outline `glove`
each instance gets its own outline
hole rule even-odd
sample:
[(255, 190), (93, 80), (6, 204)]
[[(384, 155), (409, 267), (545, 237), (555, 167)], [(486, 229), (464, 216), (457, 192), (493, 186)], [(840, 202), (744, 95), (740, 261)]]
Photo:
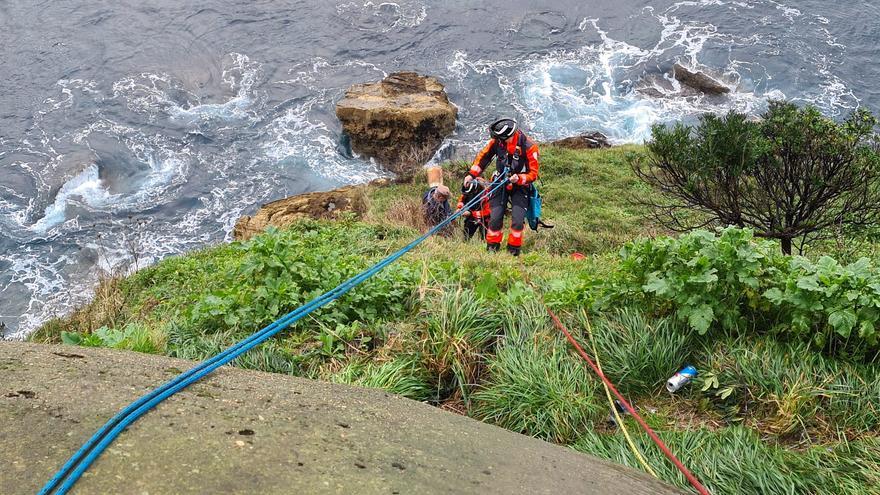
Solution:
[(511, 174), (509, 178), (509, 182), (512, 184), (519, 184), (519, 178), (518, 174)]

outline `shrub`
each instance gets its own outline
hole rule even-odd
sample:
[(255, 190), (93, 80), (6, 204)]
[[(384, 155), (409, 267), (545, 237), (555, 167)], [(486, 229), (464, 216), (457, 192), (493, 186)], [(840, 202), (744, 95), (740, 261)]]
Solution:
[(751, 231), (732, 228), (721, 230), (719, 236), (707, 231), (698, 231), (676, 238), (665, 237), (652, 240), (642, 240), (628, 244), (622, 249), (619, 271), (612, 276), (608, 289), (608, 298), (599, 302), (600, 306), (610, 307), (619, 302), (643, 302), (655, 308), (674, 310), (676, 317), (701, 334), (705, 334), (713, 323), (719, 323), (725, 329), (730, 330), (751, 325), (744, 315), (745, 308), (757, 306), (761, 301), (761, 291), (782, 266), (782, 262), (770, 254), (766, 242), (754, 242)]
[(621, 303), (640, 304), (654, 311), (669, 311), (702, 335), (715, 325), (728, 332), (766, 329), (795, 336), (799, 339), (812, 342), (832, 353), (852, 353), (870, 358), (877, 352), (880, 335), (875, 327), (880, 319), (880, 270), (865, 258), (844, 267), (826, 256), (815, 263), (805, 258), (781, 256), (765, 241), (755, 241), (750, 230), (727, 228), (716, 233), (696, 231), (680, 237), (637, 241), (622, 248), (620, 267), (603, 289), (605, 294), (597, 303), (598, 308), (609, 308)]
[(787, 270), (781, 271), (771, 287), (762, 294), (771, 302), (778, 314), (775, 319), (778, 329), (803, 334), (813, 333), (813, 340), (820, 346), (846, 346), (853, 341), (862, 341), (875, 348), (878, 343), (878, 331), (875, 327), (880, 319), (880, 274), (877, 269), (866, 257), (844, 267), (833, 259), (826, 256), (814, 263), (802, 258), (793, 258), (790, 262)]
[(665, 194), (667, 199), (650, 203), (660, 220), (669, 228), (689, 230), (695, 222), (683, 221), (682, 214), (696, 210), (704, 215), (697, 219), (703, 226), (711, 223), (753, 228), (758, 236), (780, 240), (783, 253), (791, 254), (793, 240), (801, 239), (801, 248), (806, 240), (833, 236), (836, 228), (855, 230), (876, 225), (880, 219), (880, 155), (877, 151), (874, 130), (877, 120), (867, 110), (856, 110), (845, 122), (839, 123), (825, 117), (814, 107), (799, 108), (790, 103), (772, 102), (759, 120), (751, 120), (747, 115), (733, 112), (723, 117), (706, 114), (695, 128), (678, 123), (672, 129), (661, 125), (654, 126), (652, 141), (647, 144), (650, 155), (648, 162), (634, 161), (633, 167), (636, 174)]
[[(370, 266), (370, 255), (379, 254), (375, 245), (379, 227), (371, 227), (361, 224), (348, 224), (341, 227), (313, 222), (302, 222), (283, 232), (272, 230), (241, 245), (242, 262), (225, 274), (227, 281), (220, 289), (201, 296), (192, 313), (193, 320), (211, 328), (244, 328), (251, 331), (263, 326), (328, 291)], [(312, 313), (309, 318), (329, 326), (344, 325), (357, 320), (369, 322), (378, 319), (390, 319), (405, 313), (407, 302), (415, 286), (415, 275), (402, 264), (397, 264), (382, 271), (336, 301)]]

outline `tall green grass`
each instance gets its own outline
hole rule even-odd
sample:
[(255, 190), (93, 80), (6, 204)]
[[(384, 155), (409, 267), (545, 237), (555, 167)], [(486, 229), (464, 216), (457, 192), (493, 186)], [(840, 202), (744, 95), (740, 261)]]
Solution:
[[(762, 494), (803, 495), (871, 494), (880, 492), (880, 444), (876, 439), (861, 442), (843, 443), (835, 447), (815, 447), (803, 452), (792, 452), (762, 439), (754, 432), (743, 426), (735, 426), (716, 431), (692, 430), (658, 433), (661, 438), (679, 458), (714, 495)], [(622, 434), (602, 434), (587, 430), (573, 445), (574, 449), (638, 469), (640, 465), (628, 447)], [(637, 430), (634, 438), (636, 445), (644, 454), (661, 479), (683, 488), (690, 487), (686, 480), (653, 444), (646, 435)]]
[(337, 383), (345, 383), (370, 388), (377, 388), (418, 401), (431, 401), (436, 400), (436, 391), (425, 368), (420, 364), (418, 356), (412, 355), (401, 355), (389, 361), (380, 363), (368, 361), (362, 359), (349, 362), (346, 366), (329, 376), (330, 381)]
[[(845, 430), (856, 433), (877, 432), (880, 427), (880, 369), (875, 365), (850, 363), (821, 355), (804, 342), (784, 342), (768, 337), (758, 338), (741, 336), (707, 342), (702, 353), (703, 382), (709, 379), (715, 380), (706, 391), (714, 403), (741, 418), (759, 421), (764, 432), (784, 435), (793, 433), (808, 434), (808, 429)], [(731, 390), (725, 398), (720, 397), (723, 390)]]
[[(687, 327), (669, 318), (649, 319), (640, 312), (632, 309), (623, 309), (598, 318), (591, 318), (585, 313), (580, 313), (577, 321), (581, 329), (586, 329), (588, 322), (592, 328), (592, 335), (604, 373), (625, 393), (647, 395), (653, 395), (663, 390), (664, 382), (683, 366), (694, 359), (694, 337)], [(582, 340), (591, 354), (587, 333), (582, 333)]]
[(491, 306), (479, 298), (473, 291), (460, 288), (445, 292), (425, 305), (424, 314), (426, 321), (424, 344), (425, 353), (429, 361), (429, 367), (438, 377), (439, 396), (445, 396), (458, 390), (465, 402), (469, 400), (470, 390), (475, 385), (486, 354), (499, 332), (499, 321), (495, 312)]
[(532, 333), (528, 331), (530, 325), (522, 325), (517, 332), (509, 333), (503, 339), (495, 355), (489, 359), (487, 380), (484, 385), (474, 396), (476, 417), (507, 429), (558, 443), (570, 443), (584, 431), (592, 429), (594, 421), (601, 417), (607, 409), (596, 382), (575, 356), (571, 354), (559, 337), (545, 329)]

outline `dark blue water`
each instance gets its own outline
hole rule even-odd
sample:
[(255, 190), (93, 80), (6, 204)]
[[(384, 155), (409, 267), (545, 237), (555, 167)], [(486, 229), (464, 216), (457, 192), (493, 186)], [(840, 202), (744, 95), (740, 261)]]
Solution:
[[(880, 9), (877, 1), (645, 1), (641, 0), (528, 2), (521, 0), (474, 2), (455, 0), (237, 2), (216, 0), (187, 2), (81, 1), (5, 2), (0, 8), (0, 318), (11, 334), (22, 335), (49, 317), (87, 299), (99, 270), (136, 262), (137, 266), (227, 239), (237, 217), (276, 197), (376, 178), (384, 173), (369, 162), (341, 155), (334, 105), (350, 84), (377, 79), (394, 70), (414, 70), (440, 77), (460, 111), (459, 125), (438, 156), (467, 156), (482, 139), (485, 124), (500, 115), (514, 115), (540, 140), (600, 129), (619, 142), (644, 141), (652, 123), (692, 118), (702, 112), (761, 111), (768, 98), (786, 98), (815, 104), (838, 117), (861, 105), (878, 112)], [(679, 59), (706, 64), (737, 84), (737, 91), (725, 98), (646, 97), (634, 90), (642, 77), (667, 71)]]

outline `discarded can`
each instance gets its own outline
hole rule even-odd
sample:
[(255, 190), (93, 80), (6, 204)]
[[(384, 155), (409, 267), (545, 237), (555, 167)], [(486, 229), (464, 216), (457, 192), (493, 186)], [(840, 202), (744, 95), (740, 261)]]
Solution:
[[(629, 412), (622, 403), (618, 400), (613, 400), (614, 408), (615, 408), (620, 416), (623, 416), (629, 414)], [(617, 423), (613, 409), (607, 421), (610, 426), (615, 427), (619, 426)]]
[(674, 375), (667, 381), (666, 386), (667, 392), (674, 393), (680, 389), (698, 375), (697, 371), (695, 367), (690, 365), (688, 365)]

